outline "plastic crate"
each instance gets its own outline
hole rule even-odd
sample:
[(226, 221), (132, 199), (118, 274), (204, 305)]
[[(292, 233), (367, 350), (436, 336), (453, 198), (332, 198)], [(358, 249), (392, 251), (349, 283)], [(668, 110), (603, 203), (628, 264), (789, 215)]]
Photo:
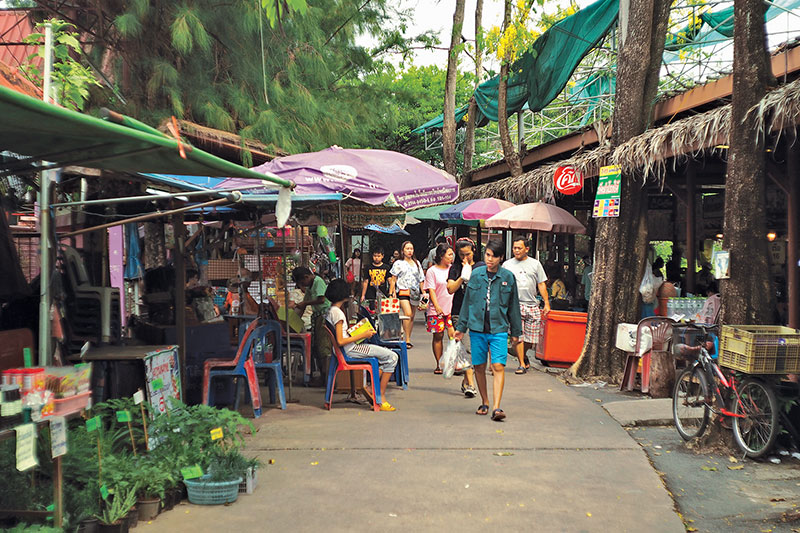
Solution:
[(719, 364), (725, 367), (751, 374), (775, 374), (800, 373), (800, 330), (779, 326), (732, 325), (722, 327)]
[(214, 482), (208, 481), (210, 475), (205, 475), (199, 479), (183, 480), (187, 488), (188, 498), (191, 503), (201, 505), (217, 505), (235, 502), (238, 497), (239, 488), (242, 478), (238, 478), (235, 480), (223, 482)]
[(54, 408), (53, 415), (62, 416), (83, 410), (88, 406), (89, 401), (91, 394), (91, 390), (65, 398), (54, 400)]
[(251, 467), (247, 469), (245, 480), (239, 484), (238, 492), (241, 494), (253, 494), (257, 485), (257, 470)]

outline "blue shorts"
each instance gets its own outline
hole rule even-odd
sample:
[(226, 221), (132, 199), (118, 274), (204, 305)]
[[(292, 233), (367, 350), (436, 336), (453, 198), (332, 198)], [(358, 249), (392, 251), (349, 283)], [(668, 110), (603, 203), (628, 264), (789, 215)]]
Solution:
[(471, 347), (472, 362), (474, 366), (485, 364), (487, 360), (488, 353), (491, 349), (491, 363), (498, 364), (506, 365), (508, 353), (508, 333), (504, 332), (495, 334), (481, 333), (470, 330), (469, 332)]

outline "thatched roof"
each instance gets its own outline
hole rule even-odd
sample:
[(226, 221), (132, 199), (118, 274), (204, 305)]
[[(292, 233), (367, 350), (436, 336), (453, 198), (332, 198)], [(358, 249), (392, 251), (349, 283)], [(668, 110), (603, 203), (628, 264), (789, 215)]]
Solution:
[[(718, 146), (727, 144), (731, 127), (731, 104), (727, 104), (706, 112), (649, 130), (616, 148), (612, 153), (604, 146), (579, 154), (568, 159), (538, 167), (516, 178), (506, 178), (496, 182), (463, 189), (458, 201), (489, 197), (503, 198), (516, 203), (533, 201), (553, 191), (552, 181), (555, 170), (560, 166), (571, 165), (582, 171), (585, 177), (596, 176), (601, 166), (613, 164), (621, 167), (625, 173), (634, 173), (647, 179), (663, 180), (666, 175), (667, 165), (671, 158), (673, 167), (683, 160), (719, 150)], [(756, 113), (760, 132), (769, 131), (777, 134), (800, 123), (800, 78), (769, 92), (750, 112)]]
[(609, 154), (609, 147), (602, 146), (593, 150), (580, 153), (569, 159), (554, 163), (544, 165), (527, 172), (516, 178), (508, 178), (479, 186), (471, 187), (462, 190), (458, 200), (461, 201), (491, 197), (500, 198), (516, 203), (524, 203), (538, 199), (553, 191), (553, 176), (556, 170), (560, 166), (570, 165), (583, 172), (585, 176), (596, 176), (600, 167), (606, 164), (606, 160)]
[[(247, 166), (256, 166), (269, 161), (277, 157), (288, 155), (288, 153), (273, 145), (267, 145), (251, 139), (244, 139), (236, 134), (208, 127), (185, 120), (177, 120), (181, 135), (189, 140), (194, 146), (230, 161)], [(168, 134), (168, 120), (165, 120), (158, 128)]]

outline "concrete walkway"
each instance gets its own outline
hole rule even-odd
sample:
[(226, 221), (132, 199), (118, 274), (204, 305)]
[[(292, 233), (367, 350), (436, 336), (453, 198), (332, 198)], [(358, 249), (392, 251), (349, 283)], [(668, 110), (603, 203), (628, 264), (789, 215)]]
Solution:
[(149, 524), (139, 524), (139, 531), (190, 531), (194, 533), (228, 531), (345, 531), (350, 530), (459, 531), (612, 531), (685, 532), (671, 499), (640, 446), (599, 405), (569, 389), (551, 376), (535, 372), (520, 376), (512, 374), (517, 361), (509, 362), (503, 406), (509, 417), (501, 424), (473, 413), (481, 401), (462, 397), (459, 377), (447, 380), (433, 374), (433, 360), (423, 323), (417, 322), (414, 333), (415, 348), (410, 352), (411, 382), (407, 392), (390, 385), (387, 397), (398, 408), (394, 413), (373, 412), (364, 406), (338, 402), (330, 412), (322, 409), (322, 389), (294, 390), (299, 403), (291, 403), (286, 411), (268, 408), (257, 422), (258, 432), (248, 441), (247, 452), (263, 461), (254, 495), (242, 495), (234, 505), (206, 507), (184, 503)]

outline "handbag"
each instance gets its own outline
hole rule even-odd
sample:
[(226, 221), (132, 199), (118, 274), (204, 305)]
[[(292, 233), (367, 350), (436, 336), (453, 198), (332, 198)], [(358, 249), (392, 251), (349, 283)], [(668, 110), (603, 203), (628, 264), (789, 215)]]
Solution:
[(410, 297), (411, 295), (411, 290), (409, 289), (399, 289), (397, 292), (398, 296), (406, 297)]
[(346, 276), (346, 280), (348, 283), (352, 283), (355, 281), (355, 277), (353, 272), (351, 270), (347, 272)]

